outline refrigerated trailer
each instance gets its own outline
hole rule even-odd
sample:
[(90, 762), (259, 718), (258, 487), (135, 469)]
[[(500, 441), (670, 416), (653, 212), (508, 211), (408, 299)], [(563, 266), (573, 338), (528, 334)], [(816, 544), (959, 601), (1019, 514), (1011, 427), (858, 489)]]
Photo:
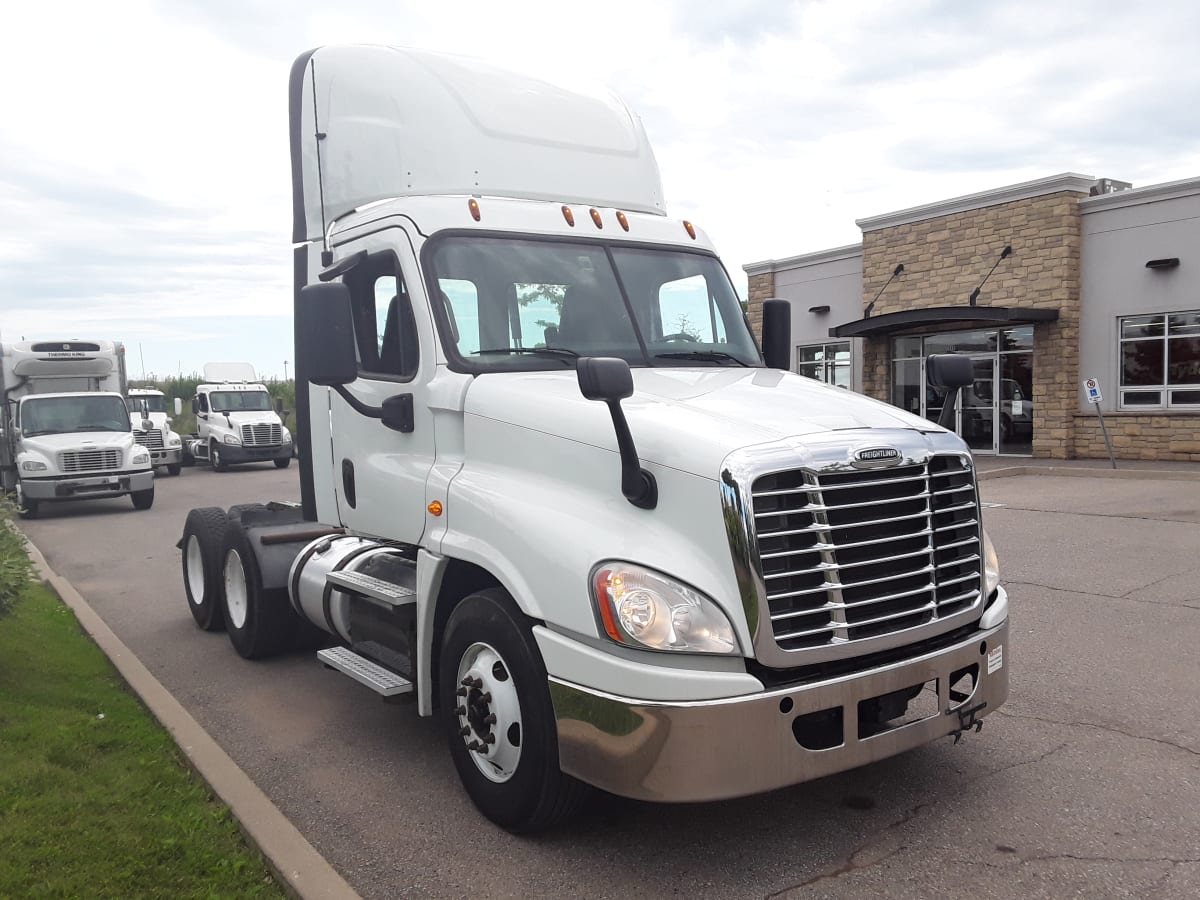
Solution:
[[(439, 717), (463, 787), (485, 816), (515, 832), (542, 829), (571, 813), (592, 786), (630, 798), (679, 802), (738, 797), (806, 781), (978, 728), (1008, 695), (1008, 601), (982, 521), (972, 454), (953, 432), (894, 407), (790, 373), (786, 303), (767, 303), (761, 353), (724, 267), (702, 229), (666, 214), (657, 165), (639, 118), (612, 93), (570, 91), (467, 59), (394, 48), (322, 47), (296, 60), (290, 84), (297, 397), (302, 501), (191, 510), (180, 542), (186, 602), (201, 628), (225, 628), (238, 653), (251, 659), (326, 639), (317, 659), (386, 698), (414, 694), (418, 715)], [(963, 359), (931, 357), (930, 377), (950, 391), (971, 380)]]

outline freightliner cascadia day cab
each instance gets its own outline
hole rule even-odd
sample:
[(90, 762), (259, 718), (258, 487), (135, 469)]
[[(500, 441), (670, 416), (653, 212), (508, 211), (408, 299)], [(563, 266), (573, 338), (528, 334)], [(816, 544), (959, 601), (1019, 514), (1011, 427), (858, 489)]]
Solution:
[(274, 407), (266, 386), (258, 381), (252, 364), (237, 363), (207, 363), (204, 368), (205, 383), (198, 385), (192, 403), (197, 425), (197, 433), (185, 440), (185, 462), (206, 462), (217, 472), (226, 471), (230, 465), (271, 460), (277, 468), (287, 468), (293, 455), (293, 439)]
[[(385, 697), (414, 694), (419, 715), (439, 715), (460, 780), (482, 814), (514, 832), (542, 829), (570, 814), (591, 786), (634, 799), (682, 802), (750, 795), (838, 772), (974, 728), (1007, 698), (1007, 599), (981, 519), (972, 458), (962, 440), (933, 422), (788, 372), (786, 305), (767, 304), (763, 362), (727, 274), (702, 230), (665, 214), (658, 168), (639, 119), (611, 93), (566, 90), (466, 59), (390, 47), (325, 47), (298, 58), (291, 76), (296, 358), (302, 502), (191, 511), (180, 543), (187, 600), (200, 627), (226, 629), (237, 652), (253, 658), (327, 638), (317, 658)], [(933, 358), (934, 383), (955, 390), (971, 379), (960, 358)]]
[[(180, 474), (182, 463), (182, 439), (179, 434), (173, 431), (165, 395), (161, 390), (150, 388), (129, 388), (127, 395), (127, 405), (133, 425), (135, 441), (149, 450), (153, 467), (165, 467), (169, 475), (176, 476)], [(181, 401), (175, 398), (175, 415), (181, 413)]]
[(3, 414), (0, 418), (0, 472), (5, 492), (15, 492), (19, 513), (25, 517), (36, 517), (42, 502), (107, 498), (129, 495), (136, 509), (150, 509), (155, 498), (150, 453), (136, 443), (123, 396), (126, 383), (124, 346), (114, 341), (65, 340), (61, 341), (25, 341), (0, 345), (0, 390), (3, 396)]

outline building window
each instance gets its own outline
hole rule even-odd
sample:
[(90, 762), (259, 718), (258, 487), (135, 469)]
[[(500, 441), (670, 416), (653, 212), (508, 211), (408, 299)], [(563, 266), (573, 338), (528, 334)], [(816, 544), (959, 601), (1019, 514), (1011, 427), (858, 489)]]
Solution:
[(849, 341), (796, 347), (796, 373), (830, 384), (849, 389), (851, 385), (851, 355)]
[(1133, 410), (1152, 408), (1164, 409), (1200, 407), (1200, 312), (1129, 316), (1119, 319), (1120, 408)]

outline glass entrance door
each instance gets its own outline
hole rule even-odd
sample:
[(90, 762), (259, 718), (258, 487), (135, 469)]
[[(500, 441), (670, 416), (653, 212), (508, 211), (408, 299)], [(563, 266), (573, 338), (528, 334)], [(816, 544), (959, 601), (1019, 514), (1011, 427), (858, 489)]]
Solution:
[(973, 451), (997, 454), (997, 426), (998, 398), (996, 389), (998, 360), (995, 355), (972, 358), (973, 382), (962, 389), (957, 418), (957, 431)]

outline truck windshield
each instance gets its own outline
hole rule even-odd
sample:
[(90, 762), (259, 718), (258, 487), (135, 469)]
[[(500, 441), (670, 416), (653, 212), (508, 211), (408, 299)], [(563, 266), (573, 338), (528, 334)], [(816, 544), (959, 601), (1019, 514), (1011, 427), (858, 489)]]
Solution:
[(270, 411), (272, 407), (269, 393), (265, 391), (218, 391), (210, 393), (210, 405), (213, 412), (254, 411)]
[(140, 413), (142, 400), (146, 403), (147, 411), (153, 413), (164, 413), (167, 411), (166, 406), (165, 397), (160, 395), (140, 395), (127, 398), (127, 408), (131, 414), (135, 414)]
[(26, 436), (93, 431), (127, 432), (131, 430), (130, 421), (124, 404), (118, 396), (86, 396), (30, 398), (23, 401), (20, 408), (22, 434)]
[(671, 248), (655, 249), (595, 243), (575, 243), (471, 235), (446, 237), (437, 241), (431, 257), (431, 281), (448, 353), (474, 371), (563, 368), (580, 356), (610, 356), (622, 358), (635, 366), (759, 366), (763, 365), (728, 277), (714, 256)]

